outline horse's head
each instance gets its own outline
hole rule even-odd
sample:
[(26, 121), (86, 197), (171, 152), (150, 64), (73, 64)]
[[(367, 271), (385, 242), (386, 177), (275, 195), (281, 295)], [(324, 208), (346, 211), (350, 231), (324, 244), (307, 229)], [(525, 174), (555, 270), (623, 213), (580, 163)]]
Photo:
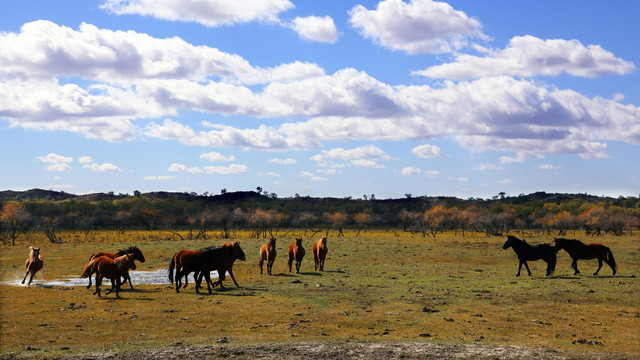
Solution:
[(134, 247), (129, 248), (127, 252), (129, 252), (133, 254), (134, 255), (134, 259), (139, 261), (142, 263), (146, 262), (145, 261), (145, 258), (141, 251), (137, 246), (132, 246)]
[(510, 236), (507, 236), (506, 240), (503, 245), (503, 250), (508, 249), (511, 245), (512, 247), (512, 239), (513, 237), (509, 235)]
[(322, 236), (321, 239), (320, 239), (323, 246), (326, 246), (327, 242), (327, 236)]
[(269, 244), (275, 248), (276, 246), (276, 238), (272, 238), (269, 240)]
[(125, 253), (127, 254), (117, 257), (114, 261), (114, 262), (118, 268), (123, 269), (127, 269), (136, 270), (136, 268), (134, 254), (130, 253)]
[(566, 239), (560, 238), (555, 238), (554, 241), (554, 248), (556, 251), (557, 252), (564, 248), (564, 246), (566, 243)]
[(37, 258), (39, 255), (40, 248), (37, 248), (30, 246), (30, 256)]
[(245, 254), (241, 248), (239, 242), (237, 241), (233, 243), (232, 247), (232, 251), (235, 258), (239, 260), (244, 261), (246, 260)]
[(302, 247), (302, 238), (300, 237), (296, 237), (296, 246), (300, 247), (301, 245)]

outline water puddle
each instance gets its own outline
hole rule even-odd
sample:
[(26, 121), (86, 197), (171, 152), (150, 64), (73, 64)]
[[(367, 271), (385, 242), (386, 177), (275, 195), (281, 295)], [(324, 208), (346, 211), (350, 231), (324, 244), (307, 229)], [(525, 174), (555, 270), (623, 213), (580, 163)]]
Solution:
[[(166, 285), (170, 283), (167, 269), (158, 269), (160, 270), (144, 271), (130, 271), (129, 273), (133, 284), (149, 284)], [(45, 287), (60, 286), (70, 287), (85, 286), (88, 284), (88, 279), (77, 276), (70, 276), (60, 279), (49, 280), (35, 279), (33, 280), (31, 286), (41, 286)], [(24, 284), (21, 284), (22, 276), (13, 280), (4, 281), (0, 281), (0, 285), (21, 286), (26, 286), (27, 279)], [(217, 278), (218, 274), (215, 271), (211, 273), (211, 278)], [(193, 274), (189, 274), (189, 281), (193, 282)], [(92, 284), (95, 284), (95, 277), (92, 275)], [(109, 284), (109, 280), (104, 280), (103, 283)], [(38, 277), (39, 273), (35, 275)]]

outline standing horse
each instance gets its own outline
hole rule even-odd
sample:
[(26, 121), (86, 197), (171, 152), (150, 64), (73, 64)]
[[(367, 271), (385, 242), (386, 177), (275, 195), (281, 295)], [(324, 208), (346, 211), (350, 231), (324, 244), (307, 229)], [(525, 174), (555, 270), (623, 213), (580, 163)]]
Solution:
[(26, 279), (27, 275), (31, 274), (30, 278), (28, 282), (28, 286), (30, 286), (34, 276), (38, 271), (42, 269), (43, 265), (43, 258), (39, 255), (40, 248), (35, 248), (30, 246), (30, 253), (25, 263), (26, 269), (27, 269), (24, 277), (21, 283), (24, 284)]
[(276, 251), (276, 238), (271, 238), (268, 242), (262, 245), (260, 249), (260, 262), (259, 260), (260, 272), (262, 275), (263, 271), (263, 264), (266, 259), (267, 263), (267, 274), (272, 276), (272, 267), (276, 257), (277, 252)]
[(503, 246), (503, 249), (513, 248), (519, 260), (518, 272), (517, 272), (516, 277), (520, 275), (522, 265), (524, 264), (528, 272), (529, 276), (531, 276), (531, 272), (526, 261), (533, 261), (541, 259), (547, 263), (547, 270), (545, 276), (549, 276), (555, 270), (556, 260), (556, 251), (550, 244), (538, 244), (530, 245), (525, 241), (509, 235), (506, 240)]
[[(137, 260), (144, 264), (145, 258), (140, 249), (136, 246), (130, 246), (129, 248), (125, 249), (118, 250), (115, 254), (102, 252), (99, 252), (91, 255), (89, 261), (102, 256), (106, 256), (112, 259), (114, 259), (125, 254), (130, 253), (134, 255), (134, 260)], [(122, 283), (126, 283), (128, 281), (131, 289), (133, 289), (132, 283), (129, 274), (127, 270), (123, 276), (123, 280)], [(91, 274), (87, 277), (89, 278), (89, 282), (87, 286), (87, 289), (91, 287), (92, 283), (91, 282)]]
[(602, 266), (603, 261), (609, 265), (615, 276), (617, 267), (611, 250), (607, 247), (601, 244), (593, 243), (585, 244), (579, 240), (574, 239), (554, 238), (556, 252), (565, 249), (572, 259), (571, 267), (575, 270), (574, 275), (580, 274), (577, 265), (577, 260), (582, 259), (592, 259), (597, 258), (599, 267), (593, 275), (598, 275), (599, 272)]
[(327, 236), (322, 236), (318, 241), (313, 244), (312, 249), (315, 265), (315, 270), (324, 271), (324, 264), (326, 256), (328, 252), (327, 241)]
[[(212, 293), (211, 288), (219, 284), (221, 288), (224, 288), (223, 281), (227, 272), (229, 273), (235, 285), (240, 287), (235, 279), (232, 268), (235, 260), (245, 261), (246, 257), (237, 240), (236, 242), (221, 245), (223, 246), (206, 248), (201, 250), (202, 262), (203, 267), (193, 275), (196, 282), (196, 293), (201, 287), (202, 278), (205, 277), (210, 295)], [(210, 272), (217, 269), (218, 275), (218, 279), (215, 283), (211, 283)]]
[(129, 253), (113, 259), (107, 256), (103, 256), (95, 258), (88, 263), (83, 270), (82, 278), (89, 277), (92, 273), (96, 273), (96, 280), (95, 282), (96, 290), (93, 294), (97, 294), (99, 298), (101, 294), (100, 286), (104, 277), (111, 279), (111, 289), (106, 292), (107, 295), (115, 289), (116, 293), (116, 297), (120, 298), (119, 291), (122, 276), (130, 269), (135, 271), (136, 267), (133, 254)]
[(295, 242), (290, 245), (288, 249), (288, 260), (289, 272), (291, 272), (292, 266), (293, 261), (295, 260), (296, 264), (295, 263), (296, 269), (296, 274), (298, 274), (300, 270), (301, 263), (305, 255), (305, 250), (302, 245), (302, 238), (297, 237)]

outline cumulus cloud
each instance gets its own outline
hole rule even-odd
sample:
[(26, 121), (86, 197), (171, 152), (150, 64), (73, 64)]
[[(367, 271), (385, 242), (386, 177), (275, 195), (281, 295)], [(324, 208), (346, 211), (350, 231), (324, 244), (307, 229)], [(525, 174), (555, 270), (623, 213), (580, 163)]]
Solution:
[(543, 164), (538, 166), (538, 169), (547, 170), (554, 170), (561, 169), (564, 167), (561, 165)]
[(46, 169), (48, 171), (63, 172), (67, 172), (72, 170), (72, 168), (66, 163), (54, 163), (54, 164), (47, 166)]
[(72, 162), (74, 158), (70, 157), (64, 156), (53, 153), (50, 153), (43, 157), (38, 157), (39, 160), (46, 163), (50, 163), (55, 164)]
[(232, 164), (228, 166), (208, 166), (204, 167), (204, 171), (209, 174), (215, 174), (228, 175), (245, 173), (249, 171), (249, 169), (246, 165), (236, 164)]
[(147, 176), (143, 178), (143, 180), (148, 181), (163, 181), (170, 180), (174, 178), (173, 176)]
[(186, 0), (177, 2), (170, 0), (104, 0), (100, 8), (118, 15), (134, 15), (150, 16), (165, 20), (173, 21), (196, 22), (208, 27), (226, 26), (254, 21), (277, 22), (279, 14), (295, 6), (288, 0), (263, 0), (259, 1), (249, 0), (236, 0), (232, 1), (222, 0), (211, 0), (207, 1), (197, 0)]
[(441, 151), (440, 147), (433, 145), (425, 144), (419, 146), (412, 149), (412, 153), (421, 158), (443, 158), (444, 156)]
[(363, 37), (367, 38), (388, 49), (404, 51), (410, 54), (419, 54), (428, 53), (432, 54), (453, 52), (467, 45), (470, 39), (476, 38), (483, 39), (487, 37), (482, 33), (482, 26), (478, 20), (467, 16), (464, 12), (456, 10), (447, 3), (428, 0), (411, 0), (407, 3), (401, 0), (384, 0), (379, 2), (375, 10), (370, 10), (361, 5), (357, 5), (349, 11), (351, 25), (360, 32)]
[(108, 163), (99, 164), (95, 163), (90, 163), (92, 164), (87, 164), (83, 165), (83, 168), (91, 170), (95, 172), (122, 172), (122, 170), (114, 164)]
[(202, 172), (204, 171), (197, 167), (186, 167), (188, 166), (181, 164), (173, 163), (169, 166), (168, 171), (172, 172), (189, 173), (193, 174), (204, 173)]
[(79, 157), (78, 162), (81, 164), (88, 164), (93, 162), (93, 161), (91, 156), (81, 156), (83, 157)]
[(297, 160), (296, 160), (292, 158), (278, 159), (280, 158), (271, 158), (273, 159), (269, 159), (268, 162), (277, 164), (286, 165), (293, 165), (297, 163)]
[(339, 34), (333, 20), (330, 16), (318, 17), (320, 16), (310, 16), (306, 17), (296, 17), (290, 24), (291, 28), (302, 38), (306, 40), (328, 43), (334, 43), (339, 39)]
[(323, 150), (320, 154), (314, 155), (311, 159), (315, 161), (318, 166), (337, 167), (341, 167), (348, 166), (344, 163), (336, 163), (335, 160), (348, 161), (352, 166), (359, 167), (384, 168), (384, 166), (377, 163), (378, 160), (388, 160), (393, 159), (381, 149), (373, 145), (369, 145), (352, 149), (335, 148), (330, 150)]
[(413, 167), (404, 167), (400, 172), (401, 175), (409, 176), (412, 175), (417, 175), (421, 174), (421, 170), (417, 168)]
[(434, 179), (438, 177), (441, 173), (440, 171), (436, 170), (428, 170), (426, 173), (428, 178)]
[(508, 178), (506, 178), (504, 179), (499, 181), (499, 183), (504, 185), (513, 184), (513, 181)]
[(577, 40), (554, 39), (544, 40), (533, 36), (527, 35), (512, 38), (505, 49), (495, 51), (484, 49), (484, 56), (479, 56), (464, 54), (456, 55), (454, 62), (431, 67), (425, 70), (412, 72), (415, 74), (433, 78), (454, 79), (466, 79), (502, 75), (525, 77), (531, 77), (541, 75), (555, 76), (564, 73), (574, 76), (592, 78), (610, 75), (623, 75), (633, 72), (636, 68), (633, 63), (619, 58), (599, 45), (590, 45), (586, 46)]
[(222, 153), (214, 152), (210, 152), (208, 153), (204, 153), (200, 155), (200, 159), (209, 160), (207, 161), (216, 162), (226, 162), (235, 161), (235, 156), (233, 155), (228, 156), (228, 157), (221, 154)]
[(481, 171), (494, 170), (500, 170), (504, 168), (500, 166), (492, 163), (483, 163), (485, 164), (481, 164), (474, 168), (473, 170)]

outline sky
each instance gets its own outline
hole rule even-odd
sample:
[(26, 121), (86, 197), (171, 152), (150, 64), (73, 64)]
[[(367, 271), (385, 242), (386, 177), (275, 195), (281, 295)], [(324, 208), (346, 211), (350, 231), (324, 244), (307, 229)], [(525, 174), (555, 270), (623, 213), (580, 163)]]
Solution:
[(640, 196), (640, 2), (633, 0), (607, 2), (586, 0), (482, 1), (383, 0), (379, 1), (317, 0), (42, 0), (0, 1), (0, 190), (48, 189), (76, 194), (168, 191), (218, 195), (222, 191), (262, 191), (279, 196), (402, 198), (406, 196), (453, 196), (463, 198), (490, 198), (502, 192), (512, 197), (539, 191), (614, 196)]

